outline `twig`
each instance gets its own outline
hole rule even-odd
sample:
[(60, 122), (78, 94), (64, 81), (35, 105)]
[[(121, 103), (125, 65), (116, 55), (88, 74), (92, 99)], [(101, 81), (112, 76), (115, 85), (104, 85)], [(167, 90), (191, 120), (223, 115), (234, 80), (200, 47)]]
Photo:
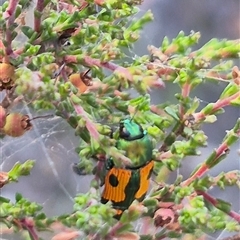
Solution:
[[(183, 85), (182, 90), (182, 96), (183, 98), (187, 98), (189, 96), (191, 89), (192, 86), (188, 81)], [(184, 116), (184, 107), (181, 103), (179, 111), (181, 118), (182, 120)]]
[(108, 240), (113, 239), (116, 234), (117, 230), (121, 228), (121, 226), (122, 228), (124, 224), (120, 222), (117, 222), (110, 230), (106, 236), (105, 237), (106, 240)]
[(86, 113), (83, 108), (79, 105), (75, 104), (72, 102), (74, 108), (76, 112), (79, 116), (83, 117), (86, 122), (86, 127), (88, 130), (91, 136), (96, 140), (100, 139), (99, 138), (99, 134), (97, 130), (95, 125), (91, 121), (88, 117)]
[[(207, 114), (210, 115), (215, 112), (221, 108), (222, 108), (231, 104), (232, 101), (238, 98), (240, 98), (240, 91), (230, 96), (223, 99), (221, 99), (214, 103), (213, 104), (213, 105), (211, 110), (212, 111)], [(193, 114), (193, 115), (196, 122), (203, 120), (206, 116), (206, 115), (203, 110), (205, 109), (205, 108), (201, 111), (200, 112)]]
[(41, 18), (44, 7), (44, 0), (38, 0), (37, 3), (34, 13), (34, 29), (36, 32), (40, 32), (41, 22)]
[[(132, 75), (129, 71), (129, 70), (123, 67), (111, 62), (102, 62), (98, 59), (95, 59), (88, 56), (85, 56), (83, 60), (85, 64), (89, 67), (95, 66), (100, 67), (102, 67), (112, 71), (118, 71), (124, 74), (129, 81), (132, 81)], [(77, 63), (78, 61), (77, 56), (69, 55), (65, 57), (65, 63)]]
[(229, 149), (230, 145), (231, 145), (237, 141), (240, 136), (240, 120), (239, 118), (232, 130), (228, 131), (221, 145), (216, 149), (215, 149), (205, 162), (194, 172), (195, 173), (180, 185), (185, 186), (187, 186), (193, 182), (196, 179), (202, 176), (211, 168), (215, 165), (220, 161), (222, 160), (225, 155), (229, 152)]
[(13, 53), (12, 44), (12, 33), (11, 28), (15, 20), (15, 16), (16, 8), (18, 4), (19, 0), (10, 0), (9, 3), (8, 7), (4, 13), (3, 16), (7, 19), (6, 28), (6, 40), (7, 44), (6, 49), (6, 55), (8, 56), (12, 54)]
[(32, 220), (31, 219), (27, 219), (25, 218), (21, 220), (20, 219), (21, 226), (28, 231), (30, 236), (31, 240), (38, 240), (39, 238), (34, 228), (34, 225)]
[[(218, 204), (219, 202), (214, 198), (207, 193), (203, 191), (200, 190), (198, 191), (197, 192), (198, 195), (202, 195), (206, 201), (207, 200), (209, 202), (215, 207), (221, 210), (218, 206)], [(240, 215), (234, 211), (230, 210), (231, 211), (226, 212), (229, 216), (235, 220), (240, 223)]]
[[(197, 170), (194, 174), (181, 184), (183, 185), (181, 186), (187, 186), (191, 183), (196, 179), (199, 178), (205, 174), (211, 167), (205, 161)], [(213, 161), (211, 162), (215, 162), (218, 161), (219, 157), (227, 152), (229, 148), (226, 144), (227, 143), (224, 143), (220, 145), (218, 149), (215, 150), (216, 155)]]

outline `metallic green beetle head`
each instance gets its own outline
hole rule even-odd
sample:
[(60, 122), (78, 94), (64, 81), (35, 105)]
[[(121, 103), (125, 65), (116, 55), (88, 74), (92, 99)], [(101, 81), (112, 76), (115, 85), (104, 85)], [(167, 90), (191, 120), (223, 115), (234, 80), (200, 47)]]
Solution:
[(148, 135), (147, 131), (142, 128), (140, 124), (138, 124), (131, 119), (125, 119), (120, 121), (120, 124), (118, 132), (118, 139), (116, 145), (116, 146), (119, 150), (123, 150), (126, 157), (127, 157), (131, 160), (132, 164), (125, 167), (129, 168), (137, 168), (143, 166), (148, 163), (152, 159), (152, 155), (153, 147), (152, 142)]
[(143, 138), (146, 133), (140, 125), (136, 123), (131, 119), (125, 119), (120, 121), (119, 134), (119, 138), (123, 139), (127, 141), (132, 141)]

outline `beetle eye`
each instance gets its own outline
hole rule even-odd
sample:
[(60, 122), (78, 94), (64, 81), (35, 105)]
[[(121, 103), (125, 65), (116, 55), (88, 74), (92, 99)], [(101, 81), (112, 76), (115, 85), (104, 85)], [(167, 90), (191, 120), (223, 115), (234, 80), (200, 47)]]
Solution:
[(130, 135), (130, 134), (126, 129), (125, 127), (121, 128), (120, 129), (119, 137), (124, 139), (129, 137)]

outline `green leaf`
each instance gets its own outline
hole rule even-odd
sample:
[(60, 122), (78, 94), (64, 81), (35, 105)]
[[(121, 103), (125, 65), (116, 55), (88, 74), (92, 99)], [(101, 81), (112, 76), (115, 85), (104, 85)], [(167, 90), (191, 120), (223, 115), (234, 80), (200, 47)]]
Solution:
[(145, 111), (149, 109), (150, 96), (149, 94), (145, 94), (145, 96), (142, 96), (132, 99), (129, 101), (129, 105), (136, 106), (137, 108), (137, 110), (145, 110)]
[(161, 47), (163, 52), (166, 50), (170, 43), (170, 42), (167, 36), (166, 36), (163, 38), (162, 45)]
[(153, 238), (153, 236), (149, 234), (150, 235), (142, 235), (140, 236), (140, 240), (152, 240)]
[(205, 114), (203, 115), (208, 115), (212, 113), (214, 108), (214, 104), (212, 103), (209, 104), (200, 111), (203, 113)]
[(5, 198), (1, 196), (0, 197), (0, 203), (6, 203), (10, 202), (10, 199)]
[(176, 110), (171, 107), (167, 107), (163, 109), (165, 110), (164, 111), (176, 120), (179, 121), (179, 117), (177, 112), (175, 111)]
[(41, 45), (33, 45), (27, 44), (29, 45), (25, 46), (25, 50), (24, 54), (28, 56), (31, 56), (37, 54), (39, 50), (41, 47)]
[(159, 202), (155, 199), (150, 199), (152, 198), (148, 199), (145, 199), (143, 202), (144, 206), (149, 207), (156, 207), (158, 203)]
[(200, 102), (199, 98), (195, 97), (192, 102), (190, 107), (187, 111), (186, 113), (187, 115), (191, 115), (191, 114), (195, 113), (195, 112), (199, 106)]
[(217, 204), (214, 206), (216, 207), (222, 211), (226, 213), (229, 213), (231, 210), (231, 204), (227, 202), (220, 199), (215, 199), (217, 200)]
[(208, 176), (205, 177), (200, 179), (196, 179), (193, 183), (193, 186), (195, 190), (207, 191), (212, 185), (213, 183), (210, 177)]
[(147, 130), (148, 134), (152, 136), (152, 137), (159, 138), (161, 136), (163, 136), (163, 132), (156, 126), (151, 126), (147, 128)]
[(167, 186), (166, 186), (162, 188), (161, 189), (156, 191), (151, 194), (151, 197), (159, 197), (160, 198), (164, 196), (169, 193), (170, 188)]
[(9, 180), (12, 181), (16, 181), (18, 179), (19, 175), (19, 168), (21, 164), (18, 162), (16, 163), (15, 164), (11, 170), (10, 169), (8, 176), (9, 174)]
[[(132, 229), (132, 225), (129, 223), (125, 223), (127, 224), (124, 224), (120, 227), (117, 229), (116, 233), (118, 234), (123, 233), (129, 231), (133, 230)], [(125, 222), (121, 217), (120, 222), (124, 223)], [(128, 222), (127, 219), (126, 222)]]
[(208, 168), (212, 168), (213, 167), (223, 160), (225, 157), (226, 159), (227, 153), (223, 153), (223, 154), (217, 157), (216, 152), (214, 151), (205, 162), (208, 167)]
[(205, 123), (213, 123), (217, 121), (217, 117), (214, 115), (207, 115), (205, 119), (204, 120)]
[(35, 160), (27, 160), (27, 161), (21, 164), (22, 163), (17, 162), (9, 172), (8, 174), (9, 176), (10, 181), (17, 181), (17, 180), (20, 176), (24, 176), (29, 175), (31, 170), (33, 167), (35, 162), (33, 161)]
[[(166, 234), (170, 239), (175, 238), (179, 239), (181, 236), (181, 234), (175, 231), (171, 231)], [(192, 232), (194, 231), (193, 229)]]
[(31, 27), (27, 26), (22, 26), (21, 29), (24, 35), (25, 35), (30, 39), (35, 32)]
[(21, 194), (20, 193), (16, 193), (15, 198), (16, 202), (18, 202), (23, 198)]
[(46, 215), (43, 213), (41, 213), (37, 215), (36, 218), (38, 220), (42, 220), (46, 219)]
[(164, 142), (167, 146), (171, 146), (175, 141), (176, 140), (176, 136), (175, 133), (171, 132), (166, 138), (164, 141)]
[(42, 53), (32, 57), (32, 63), (35, 67), (39, 68), (41, 66), (52, 63), (55, 61), (55, 58), (51, 52), (48, 53), (47, 51), (46, 53)]
[(144, 24), (145, 24), (152, 21), (154, 17), (153, 16), (152, 12), (149, 9), (144, 15), (143, 17), (136, 21), (132, 21), (134, 22), (128, 27), (128, 30), (133, 31), (139, 30), (143, 28)]
[(5, 224), (9, 229), (12, 227), (12, 223), (9, 221), (3, 218), (1, 218), (0, 221), (1, 222)]
[[(220, 99), (224, 99), (225, 98), (233, 95), (234, 94), (239, 92), (239, 86), (238, 86), (234, 83), (230, 82), (232, 83), (229, 83), (227, 87), (225, 88), (220, 97)], [(240, 95), (239, 97), (239, 102), (240, 100)]]
[(46, 229), (46, 225), (43, 221), (37, 220), (35, 220), (35, 224), (38, 229)]

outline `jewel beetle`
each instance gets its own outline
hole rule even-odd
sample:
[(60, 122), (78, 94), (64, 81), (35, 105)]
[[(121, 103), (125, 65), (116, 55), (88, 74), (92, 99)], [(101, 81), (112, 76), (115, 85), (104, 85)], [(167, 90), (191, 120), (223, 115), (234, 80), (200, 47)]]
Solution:
[(105, 174), (104, 188), (101, 197), (101, 202), (104, 204), (111, 200), (113, 208), (118, 212), (114, 217), (119, 220), (124, 210), (127, 210), (134, 200), (142, 201), (145, 197), (149, 187), (150, 179), (154, 164), (152, 158), (153, 145), (151, 140), (148, 135), (147, 131), (143, 130), (142, 126), (131, 119), (128, 118), (120, 121), (116, 146), (119, 150), (123, 150), (125, 152), (125, 156), (131, 160), (131, 165), (120, 168), (116, 167), (112, 158), (107, 159), (105, 164), (106, 176)]

